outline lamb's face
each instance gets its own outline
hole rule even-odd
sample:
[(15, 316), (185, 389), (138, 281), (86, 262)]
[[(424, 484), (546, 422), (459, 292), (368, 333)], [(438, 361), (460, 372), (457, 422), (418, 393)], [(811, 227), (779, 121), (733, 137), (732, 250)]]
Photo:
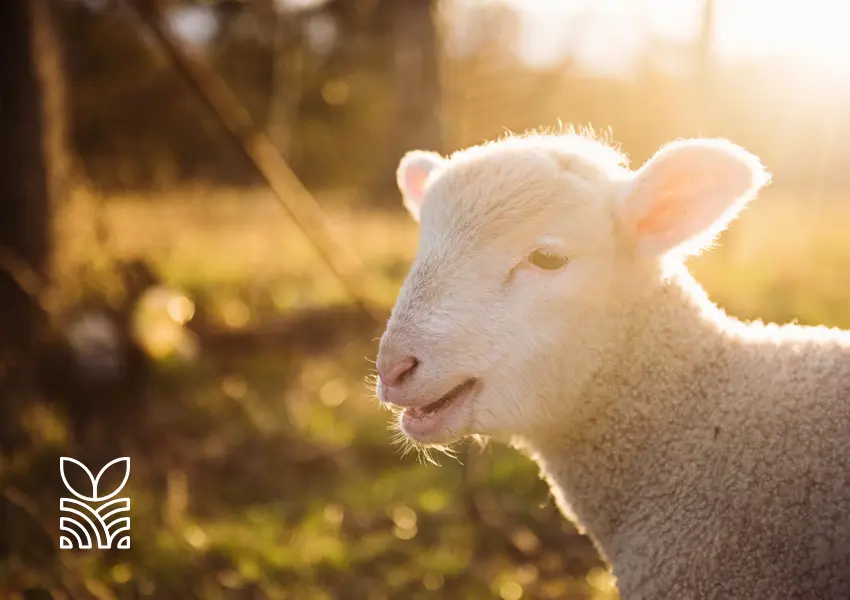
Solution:
[(406, 409), (400, 415), (401, 430), (420, 443), (443, 444), (471, 433), (503, 438), (542, 431), (586, 408), (578, 402), (580, 390), (598, 369), (617, 339), (621, 304), (643, 273), (649, 273), (645, 253), (639, 252), (641, 239), (622, 233), (632, 214), (647, 216), (622, 200), (635, 185), (635, 175), (621, 165), (619, 155), (602, 144), (577, 137), (516, 138), (465, 151), (446, 160), (432, 153), (412, 152), (403, 159), (397, 174), (406, 205), (422, 225), (418, 253), (402, 289), (381, 342), (378, 359), (378, 396), (383, 402)]
[[(378, 395), (384, 401), (407, 409), (401, 416), (402, 431), (419, 442), (443, 443), (469, 433), (505, 436), (549, 423), (557, 411), (547, 401), (555, 389), (568, 381), (577, 386), (594, 369), (594, 353), (587, 349), (604, 344), (605, 329), (591, 324), (605, 311), (616, 280), (612, 267), (616, 250), (611, 213), (616, 176), (624, 173), (614, 152), (599, 145), (595, 157), (545, 146), (531, 137), (467, 151), (446, 161), (434, 155), (413, 153), (400, 166), (399, 179), (407, 204), (422, 219), (418, 255), (403, 286), (380, 346)], [(414, 185), (427, 173), (432, 176), (419, 192)], [(590, 146), (590, 141), (577, 138), (577, 146)]]

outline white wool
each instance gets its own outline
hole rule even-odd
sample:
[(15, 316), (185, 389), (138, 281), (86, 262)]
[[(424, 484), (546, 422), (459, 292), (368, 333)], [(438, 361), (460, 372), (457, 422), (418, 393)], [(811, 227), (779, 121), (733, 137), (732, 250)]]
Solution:
[[(444, 445), (467, 435), (483, 435), (515, 444), (538, 462), (564, 515), (589, 534), (613, 568), (622, 598), (824, 599), (850, 597), (850, 333), (833, 329), (740, 322), (718, 309), (684, 267), (683, 258), (706, 247), (770, 179), (757, 158), (726, 140), (682, 140), (667, 145), (640, 169), (631, 172), (621, 154), (599, 141), (571, 134), (515, 137), (461, 151), (447, 158), (419, 151), (401, 159), (398, 181), (407, 206), (421, 225), (420, 247), (381, 342), (377, 366), (385, 371), (406, 357), (416, 357), (417, 366), (397, 387), (377, 386), (382, 400), (407, 407), (425, 407), (471, 377), (477, 384), (474, 394), (439, 415), (401, 427), (416, 442)], [(533, 254), (540, 249), (569, 261), (540, 267)]]

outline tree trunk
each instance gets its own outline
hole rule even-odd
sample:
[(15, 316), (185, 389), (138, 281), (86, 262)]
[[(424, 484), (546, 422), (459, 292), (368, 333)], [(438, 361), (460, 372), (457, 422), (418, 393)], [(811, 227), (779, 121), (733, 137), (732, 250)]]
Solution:
[(389, 203), (397, 203), (395, 172), (399, 160), (407, 150), (420, 149), (443, 152), (443, 144), (440, 117), (441, 90), (438, 69), (438, 46), (435, 20), (432, 12), (436, 4), (434, 0), (391, 0), (392, 49), (394, 53), (393, 81), (394, 85), (395, 113), (391, 118), (396, 125), (388, 145), (387, 166), (379, 172), (378, 190), (382, 192), (389, 189), (393, 191), (388, 199)]
[(265, 9), (272, 32), (271, 50), (272, 54), (270, 79), (271, 83), (269, 103), (266, 119), (266, 128), (267, 134), (281, 155), (294, 169), (299, 170), (302, 164), (298, 146), (298, 123), (303, 83), (303, 72), (305, 57), (305, 49), (298, 14), (274, 9), (274, 0), (263, 0), (271, 5)]
[(694, 46), (694, 59), (693, 80), (691, 86), (691, 91), (694, 105), (699, 116), (700, 128), (709, 135), (716, 134), (714, 128), (717, 122), (715, 109), (720, 91), (715, 87), (715, 79), (713, 49), (713, 41), (715, 30), (715, 0), (703, 0), (703, 4), (699, 30)]
[(703, 0), (703, 6), (701, 16), (699, 31), (695, 45), (695, 73), (703, 85), (707, 84), (713, 72), (713, 58), (712, 51), (715, 28), (715, 0)]
[(438, 74), (437, 42), (434, 19), (432, 14), (433, 2), (429, 0), (395, 0), (394, 39), (396, 71), (397, 115), (400, 124), (407, 126), (410, 134), (401, 143), (441, 152), (441, 135), (439, 117), (439, 106), (440, 90)]
[(0, 367), (0, 384), (9, 365), (25, 363), (33, 350), (42, 313), (37, 298), (40, 289), (49, 278), (52, 234), (52, 209), (62, 186), (67, 157), (64, 152), (63, 95), (57, 46), (50, 18), (50, 0), (3, 0), (0, 4), (0, 156)]

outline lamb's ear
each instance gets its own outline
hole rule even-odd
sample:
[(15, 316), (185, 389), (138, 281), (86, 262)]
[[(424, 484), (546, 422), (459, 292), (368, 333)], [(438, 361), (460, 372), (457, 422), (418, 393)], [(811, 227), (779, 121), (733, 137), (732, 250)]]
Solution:
[(619, 212), (621, 223), (634, 240), (637, 248), (643, 254), (659, 256), (677, 248), (687, 253), (697, 252), (716, 237), (770, 179), (759, 159), (742, 148), (726, 140), (701, 139), (675, 142), (664, 147), (635, 173), (620, 201)]
[(418, 222), (420, 210), (425, 194), (428, 177), (434, 170), (443, 164), (444, 160), (438, 153), (416, 150), (405, 153), (400, 162), (396, 174), (398, 186), (401, 192), (404, 204), (414, 219)]

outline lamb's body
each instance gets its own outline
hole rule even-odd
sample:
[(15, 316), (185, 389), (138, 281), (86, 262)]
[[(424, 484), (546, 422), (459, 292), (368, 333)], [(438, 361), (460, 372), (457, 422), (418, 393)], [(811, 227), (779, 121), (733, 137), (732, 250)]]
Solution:
[(689, 276), (676, 277), (648, 303), (638, 301), (623, 330), (623, 342), (582, 393), (595, 414), (566, 422), (552, 436), (523, 443), (541, 465), (562, 510), (585, 528), (613, 565), (623, 600), (648, 599), (850, 599), (850, 334), (827, 329), (744, 325), (725, 316), (697, 296)]
[(419, 152), (404, 157), (398, 175), (406, 205), (423, 224), (419, 250), (380, 345), (378, 394), (384, 402), (405, 408), (400, 428), (417, 442), (440, 444), (474, 433), (512, 442), (538, 460), (564, 514), (584, 528), (611, 563), (623, 599), (824, 600), (850, 598), (850, 331), (741, 323), (721, 312), (686, 271), (682, 259), (719, 233), (769, 178), (756, 158), (726, 141), (704, 140), (671, 143), (636, 172), (627, 169), (613, 150), (574, 135), (510, 140), (461, 152), (449, 159)]

